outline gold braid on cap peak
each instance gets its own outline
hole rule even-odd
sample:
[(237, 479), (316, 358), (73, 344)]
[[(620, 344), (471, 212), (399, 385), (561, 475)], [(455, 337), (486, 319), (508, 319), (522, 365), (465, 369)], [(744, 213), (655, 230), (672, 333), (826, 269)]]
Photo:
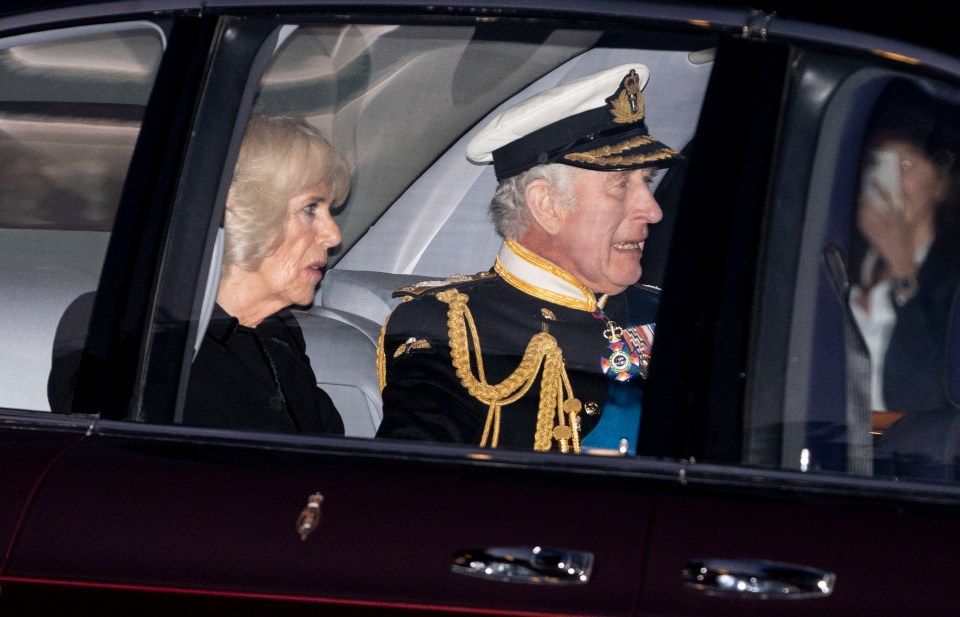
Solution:
[[(436, 297), (448, 305), (448, 331), (453, 366), (462, 384), (473, 397), (488, 406), (488, 413), (479, 446), (496, 448), (498, 444), (502, 408), (518, 400), (528, 392), (543, 367), (540, 389), (538, 417), (533, 449), (537, 451), (549, 451), (555, 438), (562, 452), (580, 452), (580, 442), (576, 419), (581, 405), (573, 396), (572, 388), (565, 368), (561, 350), (555, 338), (546, 332), (540, 332), (531, 337), (520, 363), (511, 375), (498, 384), (490, 384), (486, 382), (476, 325), (467, 304), (470, 297), (453, 288), (438, 293)], [(477, 374), (473, 374), (470, 357), (470, 340), (473, 345)]]
[(641, 163), (672, 158), (678, 155), (676, 151), (668, 147), (649, 153), (634, 154), (622, 157), (621, 153), (628, 150), (650, 144), (656, 141), (651, 135), (642, 135), (612, 146), (605, 146), (593, 150), (566, 154), (563, 158), (571, 161), (591, 164), (599, 166), (618, 166)]

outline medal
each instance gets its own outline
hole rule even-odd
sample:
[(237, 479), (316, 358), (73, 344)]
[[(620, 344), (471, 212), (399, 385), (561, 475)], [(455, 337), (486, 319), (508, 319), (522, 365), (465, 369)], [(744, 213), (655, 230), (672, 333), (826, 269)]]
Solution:
[(631, 341), (633, 349), (639, 350), (640, 360), (640, 364), (639, 373), (642, 378), (646, 379), (648, 375), (650, 357), (653, 341), (655, 326), (655, 322), (638, 326), (632, 326), (625, 329), (628, 340)]
[(626, 342), (622, 341), (612, 342), (608, 345), (609, 354), (600, 358), (601, 369), (604, 374), (618, 381), (627, 381), (640, 373), (640, 369), (641, 363), (639, 354), (632, 350)]
[(607, 347), (608, 353), (600, 356), (600, 366), (603, 374), (618, 381), (627, 381), (637, 375), (646, 378), (647, 374), (655, 324), (651, 323), (635, 327), (623, 328), (608, 318), (600, 311), (594, 315), (603, 319), (606, 323), (603, 334), (609, 343)]

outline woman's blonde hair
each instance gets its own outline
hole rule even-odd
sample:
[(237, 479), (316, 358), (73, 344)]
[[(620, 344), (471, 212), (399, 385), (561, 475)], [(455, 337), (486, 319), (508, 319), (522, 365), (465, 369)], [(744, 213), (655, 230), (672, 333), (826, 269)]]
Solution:
[(288, 116), (255, 116), (248, 124), (240, 149), (227, 199), (223, 266), (236, 266), (245, 270), (257, 270), (265, 258), (283, 242), (288, 201), (300, 191), (321, 184), (329, 184), (331, 191), (331, 209), (345, 202), (350, 186), (350, 174), (345, 159), (314, 127), (302, 119)]

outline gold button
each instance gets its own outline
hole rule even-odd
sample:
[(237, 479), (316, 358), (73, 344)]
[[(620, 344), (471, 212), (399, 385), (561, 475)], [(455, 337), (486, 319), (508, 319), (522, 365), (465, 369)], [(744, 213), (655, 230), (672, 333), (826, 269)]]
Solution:
[(543, 318), (552, 321), (556, 321), (556, 317), (554, 313), (549, 309), (544, 307), (545, 308), (541, 308), (541, 314)]
[(593, 401), (589, 401), (584, 404), (584, 409), (587, 414), (593, 416), (599, 413), (599, 404)]

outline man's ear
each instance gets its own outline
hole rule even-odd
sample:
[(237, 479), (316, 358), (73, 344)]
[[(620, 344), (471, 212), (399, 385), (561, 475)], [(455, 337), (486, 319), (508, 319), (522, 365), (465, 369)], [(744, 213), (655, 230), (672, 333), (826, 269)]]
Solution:
[(533, 218), (540, 227), (550, 235), (557, 235), (562, 228), (565, 211), (555, 199), (549, 183), (546, 179), (541, 178), (530, 183), (525, 190), (525, 202)]

